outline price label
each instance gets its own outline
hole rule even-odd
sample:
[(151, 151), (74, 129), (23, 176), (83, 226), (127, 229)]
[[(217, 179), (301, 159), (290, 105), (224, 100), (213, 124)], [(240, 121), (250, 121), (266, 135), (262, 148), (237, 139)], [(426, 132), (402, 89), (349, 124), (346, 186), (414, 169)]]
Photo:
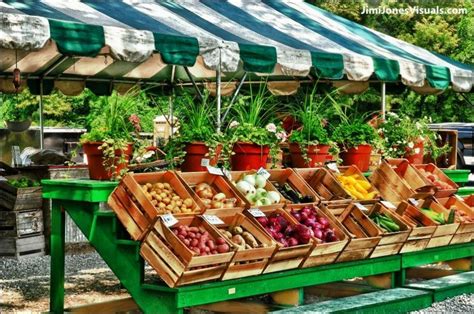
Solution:
[(254, 217), (266, 217), (266, 216), (260, 209), (256, 208), (252, 208), (248, 209), (248, 212)]
[(216, 225), (224, 224), (224, 223), (220, 218), (215, 215), (212, 215), (204, 214), (203, 217), (207, 222), (211, 224)]
[(412, 205), (417, 206), (418, 206), (419, 202), (415, 199), (413, 198), (409, 198), (408, 200)]
[(337, 173), (341, 173), (340, 172), (338, 168), (336, 163), (332, 162), (330, 163), (328, 163), (327, 166), (329, 169)]
[(232, 176), (230, 171), (224, 168), (222, 168), (222, 171), (225, 176), (231, 181), (232, 181)]
[(270, 177), (270, 173), (265, 169), (262, 166), (257, 172), (258, 175), (262, 175), (266, 180)]
[(396, 206), (392, 203), (388, 201), (381, 201), (381, 205), (382, 204), (386, 207), (390, 209), (396, 209)]
[(202, 167), (206, 167), (210, 165), (210, 160), (206, 158), (203, 158), (201, 161), (201, 165)]
[(161, 218), (162, 220), (165, 225), (165, 226), (170, 227), (178, 223), (178, 220), (171, 214), (165, 214), (161, 216)]
[(222, 169), (215, 167), (211, 166), (207, 166), (207, 169), (209, 173), (215, 175), (224, 176), (224, 174), (222, 170)]
[(368, 208), (367, 208), (361, 204), (357, 202), (357, 203), (354, 204), (356, 207), (362, 211), (368, 211)]

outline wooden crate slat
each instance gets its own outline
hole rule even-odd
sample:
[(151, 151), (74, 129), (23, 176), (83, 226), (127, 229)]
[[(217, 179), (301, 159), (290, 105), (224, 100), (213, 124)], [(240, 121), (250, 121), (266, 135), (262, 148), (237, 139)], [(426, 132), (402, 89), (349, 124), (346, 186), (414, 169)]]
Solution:
[(29, 256), (41, 256), (45, 254), (45, 240), (43, 234), (38, 236), (34, 236), (23, 238), (0, 238), (0, 256), (12, 257), (19, 258)]
[(30, 211), (32, 210), (17, 212), (19, 211), (0, 211), (0, 237), (22, 237), (29, 236), (35, 234), (40, 235), (43, 231), (43, 220), (42, 209)]

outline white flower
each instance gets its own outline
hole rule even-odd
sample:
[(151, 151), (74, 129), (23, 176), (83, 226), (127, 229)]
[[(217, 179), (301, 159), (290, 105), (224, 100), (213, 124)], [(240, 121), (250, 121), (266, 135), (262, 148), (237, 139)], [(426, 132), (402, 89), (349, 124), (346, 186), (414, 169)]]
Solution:
[(272, 123), (270, 123), (266, 126), (266, 130), (270, 132), (275, 133), (277, 129), (276, 125)]
[(409, 148), (413, 149), (414, 147), (414, 143), (413, 142), (409, 142), (408, 145)]
[(419, 138), (420, 141), (423, 141), (424, 139), (424, 137), (420, 135)]
[(398, 140), (396, 142), (397, 144), (401, 144), (402, 142)]
[(422, 126), (419, 122), (417, 122), (415, 123), (417, 130), (420, 130)]
[(386, 114), (394, 117), (398, 117), (398, 115), (394, 112), (387, 112)]
[(278, 139), (282, 142), (285, 142), (287, 138), (287, 133), (284, 131), (279, 131), (281, 132), (277, 132), (275, 135), (277, 138)]
[(234, 120), (234, 121), (231, 122), (229, 126), (229, 128), (234, 128), (240, 125), (239, 122), (238, 122)]
[(415, 154), (419, 154), (420, 152), (420, 148), (415, 148), (414, 151)]

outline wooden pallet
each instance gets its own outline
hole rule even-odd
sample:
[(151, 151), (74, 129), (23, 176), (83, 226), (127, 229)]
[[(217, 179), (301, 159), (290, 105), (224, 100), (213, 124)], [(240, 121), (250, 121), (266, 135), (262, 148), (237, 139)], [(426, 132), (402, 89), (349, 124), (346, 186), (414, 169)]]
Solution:
[(373, 222), (356, 206), (352, 203), (346, 206), (341, 215), (337, 217), (347, 234), (350, 234), (351, 240), (339, 256), (336, 261), (341, 262), (357, 260), (368, 258), (380, 241), (381, 237), (380, 233)]
[(42, 197), (42, 187), (16, 188), (7, 183), (3, 181), (0, 181), (0, 208), (5, 210), (20, 211), (18, 210), (36, 209), (41, 208), (43, 200)]
[[(470, 242), (474, 235), (474, 222), (468, 222), (460, 220), (457, 216), (456, 220), (461, 224), (452, 239), (450, 244), (464, 243)], [(462, 199), (455, 196), (453, 196), (446, 198), (440, 198), (436, 200), (445, 208), (448, 209), (454, 208), (458, 211), (464, 212), (466, 214), (471, 218), (474, 218), (474, 209), (467, 205)]]
[[(121, 182), (113, 191), (108, 200), (108, 204), (114, 211), (131, 236), (133, 240), (141, 240), (146, 234), (156, 220), (159, 215), (164, 214), (164, 211), (158, 207), (157, 203), (153, 203), (146, 195), (140, 186), (149, 183), (169, 183), (177, 195), (183, 199), (190, 199), (192, 203), (192, 210), (194, 214), (204, 211), (196, 202), (190, 193), (174, 172), (170, 171), (164, 172), (159, 172), (135, 174), (131, 173), (125, 175)], [(185, 214), (175, 214), (173, 215), (180, 216)]]
[[(435, 247), (448, 245), (451, 241), (458, 228), (460, 224), (459, 222), (454, 222), (456, 223), (441, 225), (439, 223), (436, 229), (426, 248), (431, 248)], [(446, 220), (449, 214), (448, 210), (447, 210), (440, 204), (434, 201), (434, 199), (427, 199), (418, 207), (423, 208), (429, 208), (439, 213), (443, 213)]]
[(455, 194), (459, 188), (459, 186), (448, 177), (443, 171), (433, 164), (424, 164), (422, 165), (414, 165), (415, 168), (419, 171), (420, 175), (424, 176), (422, 172), (420, 170), (422, 169), (428, 172), (430, 172), (438, 176), (439, 179), (444, 182), (448, 184), (453, 188), (450, 189), (440, 189), (436, 187), (433, 189), (435, 190), (434, 197), (438, 198), (442, 198), (451, 196)]
[(45, 240), (43, 235), (20, 238), (17, 237), (5, 238), (0, 239), (0, 257), (9, 257), (20, 258), (37, 256), (41, 256), (45, 255)]
[[(316, 204), (320, 202), (320, 200), (316, 192), (299, 176), (291, 169), (271, 169), (267, 171), (270, 173), (269, 181), (273, 184), (278, 183), (281, 187), (286, 183), (290, 185), (294, 189), (302, 195), (305, 196), (309, 196), (313, 198), (312, 204)], [(292, 203), (290, 199), (287, 203), (290, 204)]]
[[(220, 279), (226, 270), (235, 253), (235, 248), (231, 242), (226, 241), (232, 249), (230, 252), (203, 256), (198, 256), (192, 251), (172, 232), (170, 228), (166, 227), (162, 220), (158, 219), (151, 230), (144, 239), (140, 249), (140, 254), (157, 273), (160, 277), (168, 286), (173, 287), (206, 281), (216, 280)], [(194, 226), (206, 231), (215, 239), (222, 236), (220, 233), (203, 219), (199, 217), (177, 217), (178, 223), (190, 226)]]
[(36, 209), (38, 210), (14, 211), (0, 211), (0, 237), (18, 237), (18, 238), (35, 235), (39, 235), (43, 233), (43, 218), (42, 209)]
[(238, 214), (227, 216), (220, 215), (219, 218), (226, 224), (222, 225), (212, 225), (219, 229), (227, 229), (230, 227), (240, 226), (243, 230), (248, 232), (253, 235), (260, 245), (260, 247), (244, 249), (237, 247), (237, 251), (233, 257), (222, 277), (222, 280), (234, 279), (256, 275), (260, 275), (267, 265), (270, 259), (276, 251), (277, 245), (275, 241), (262, 229), (256, 225), (247, 217), (239, 213)]
[(401, 218), (395, 211), (389, 209), (381, 203), (377, 203), (373, 205), (367, 214), (369, 217), (376, 213), (384, 214), (388, 216), (400, 227), (400, 231), (396, 232), (388, 232), (379, 227), (376, 223), (375, 225), (379, 230), (381, 234), (381, 239), (377, 246), (371, 254), (371, 258), (392, 255), (398, 254), (407, 240), (411, 231), (411, 229)]
[(396, 211), (401, 218), (411, 229), (411, 231), (405, 243), (399, 253), (403, 253), (414, 252), (424, 250), (430, 241), (433, 234), (436, 230), (437, 224), (421, 212), (419, 209), (405, 201), (402, 201), (398, 206)]
[(335, 178), (331, 174), (328, 169), (322, 168), (297, 168), (293, 170), (315, 191), (323, 203), (331, 201), (342, 201), (346, 202), (352, 199), (350, 195), (346, 192)]

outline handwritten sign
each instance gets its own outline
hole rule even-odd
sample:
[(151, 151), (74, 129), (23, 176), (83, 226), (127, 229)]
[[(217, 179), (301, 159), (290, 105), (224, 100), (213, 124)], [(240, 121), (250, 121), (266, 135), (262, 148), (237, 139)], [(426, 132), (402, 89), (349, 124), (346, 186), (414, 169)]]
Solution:
[(178, 220), (171, 214), (165, 214), (161, 216), (161, 218), (162, 220), (165, 225), (165, 226), (170, 227), (178, 223)]
[(257, 172), (258, 175), (262, 175), (266, 180), (270, 177), (270, 173), (265, 169), (262, 166)]
[(224, 224), (224, 223), (220, 218), (215, 215), (212, 215), (204, 214), (203, 217), (207, 222), (211, 224), (216, 225)]
[(266, 216), (260, 209), (256, 208), (252, 208), (248, 209), (248, 211), (252, 216), (257, 218), (260, 217), (266, 217)]

